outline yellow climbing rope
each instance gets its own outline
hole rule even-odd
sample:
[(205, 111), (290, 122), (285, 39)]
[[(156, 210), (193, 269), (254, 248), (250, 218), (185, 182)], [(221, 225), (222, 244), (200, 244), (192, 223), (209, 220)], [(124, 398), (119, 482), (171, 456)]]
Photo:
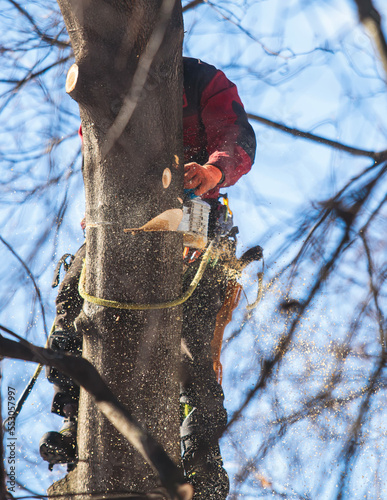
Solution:
[(186, 292), (176, 299), (171, 301), (152, 304), (147, 304), (125, 303), (93, 296), (85, 291), (86, 271), (86, 267), (84, 262), (78, 286), (80, 296), (87, 301), (95, 304), (101, 306), (119, 309), (134, 310), (152, 310), (170, 308), (182, 304), (190, 298), (200, 281), (203, 275), (208, 263), (211, 258), (214, 251), (214, 241), (212, 241), (207, 248), (207, 249), (203, 256), (199, 267)]

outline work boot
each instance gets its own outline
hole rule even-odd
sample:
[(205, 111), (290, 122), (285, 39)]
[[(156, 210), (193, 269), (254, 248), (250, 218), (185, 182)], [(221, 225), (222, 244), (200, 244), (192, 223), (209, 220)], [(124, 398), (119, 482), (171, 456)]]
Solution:
[(198, 409), (185, 404), (183, 407), (185, 417), (180, 427), (183, 469), (187, 480), (194, 488), (195, 494), (193, 499), (212, 500), (225, 500), (229, 492), (229, 480), (227, 472), (223, 467), (223, 463), (218, 442), (215, 437), (210, 437), (206, 431), (209, 430), (199, 425), (199, 418)]
[(69, 417), (64, 420), (63, 426), (59, 432), (52, 431), (45, 434), (42, 437), (39, 444), (39, 450), (42, 458), (49, 463), (49, 470), (52, 470), (54, 465), (59, 464), (69, 464), (68, 470), (71, 470), (71, 465), (75, 463), (77, 459), (76, 441), (77, 431), (77, 421), (75, 417)]
[(188, 466), (186, 470), (186, 479), (193, 487), (195, 493), (193, 499), (210, 500), (224, 500), (227, 498), (229, 491), (229, 478), (227, 473), (223, 466), (222, 458), (220, 454), (220, 450), (218, 444), (209, 450), (203, 458), (191, 467)]
[[(52, 403), (51, 412), (64, 417), (69, 417), (76, 416), (77, 412), (79, 396), (79, 386), (69, 377), (65, 375), (52, 366), (46, 366), (46, 376), (49, 382), (53, 384), (55, 391)], [(56, 330), (50, 335), (49, 342), (49, 347), (55, 351), (62, 353), (67, 353), (79, 356), (82, 354), (82, 337), (76, 332), (74, 328), (69, 328), (62, 330)], [(65, 411), (66, 406), (68, 408), (73, 407), (75, 411), (69, 412)]]
[[(67, 353), (80, 356), (82, 353), (82, 337), (73, 329), (56, 330), (49, 336), (48, 347), (57, 352), (63, 353)], [(46, 376), (49, 382), (65, 389), (69, 392), (74, 391), (74, 386), (76, 385), (71, 378), (63, 374), (53, 367), (47, 365), (46, 370)]]

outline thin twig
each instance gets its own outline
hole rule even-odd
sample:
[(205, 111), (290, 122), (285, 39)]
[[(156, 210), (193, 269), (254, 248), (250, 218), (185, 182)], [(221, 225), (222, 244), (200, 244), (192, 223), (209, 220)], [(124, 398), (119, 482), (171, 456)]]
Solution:
[(46, 337), (48, 336), (48, 332), (45, 314), (45, 311), (42, 298), (39, 287), (31, 271), (28, 266), (24, 261), (17, 253), (9, 243), (0, 235), (0, 240), (10, 251), (14, 256), (20, 263), (25, 270), (29, 278), (31, 279), (37, 295), (41, 309), (43, 324)]
[(357, 148), (335, 141), (326, 138), (318, 135), (296, 129), (255, 114), (248, 113), (248, 117), (251, 119), (259, 122), (297, 137), (307, 139), (348, 153), (356, 156), (360, 156), (372, 158), (377, 162), (381, 162), (387, 159), (387, 149), (380, 152), (375, 152)]
[(182, 8), (182, 11), (183, 13), (203, 3), (205, 3), (206, 0), (194, 0), (190, 2), (187, 5)]
[(382, 62), (387, 77), (387, 41), (383, 32), (381, 15), (375, 7), (372, 0), (355, 0), (358, 8), (359, 16), (360, 20), (369, 33), (373, 40)]

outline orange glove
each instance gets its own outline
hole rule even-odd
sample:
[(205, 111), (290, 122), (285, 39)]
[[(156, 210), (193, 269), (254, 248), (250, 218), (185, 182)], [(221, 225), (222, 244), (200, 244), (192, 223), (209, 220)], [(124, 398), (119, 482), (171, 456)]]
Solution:
[(223, 175), (220, 169), (212, 165), (200, 165), (194, 162), (192, 162), (184, 165), (185, 172), (184, 175), (184, 189), (194, 189), (195, 195), (200, 196), (217, 186), (221, 180)]

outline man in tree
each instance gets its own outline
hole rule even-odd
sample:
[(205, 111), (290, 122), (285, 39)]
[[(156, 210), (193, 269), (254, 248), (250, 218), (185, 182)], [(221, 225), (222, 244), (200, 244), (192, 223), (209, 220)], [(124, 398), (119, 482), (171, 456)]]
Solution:
[[(210, 205), (209, 238), (227, 236), (220, 227), (225, 208), (219, 201), (219, 189), (235, 184), (241, 176), (250, 170), (255, 157), (255, 137), (234, 84), (227, 79), (223, 73), (212, 66), (195, 59), (184, 57), (183, 131), (185, 168), (184, 187), (186, 191), (200, 197)], [(182, 422), (181, 428), (182, 460), (187, 480), (193, 483), (196, 498), (221, 500), (227, 497), (229, 486), (228, 477), (223, 465), (218, 443), (227, 423), (227, 414), (223, 404), (224, 396), (213, 369), (211, 346), (217, 315), (225, 299), (227, 276), (222, 266), (217, 265), (207, 269), (192, 297), (183, 306), (183, 327), (182, 336), (190, 354), (183, 359), (181, 390)], [(40, 445), (40, 454), (52, 466), (57, 463), (75, 463), (76, 421), (79, 389), (71, 380), (50, 368), (48, 378), (56, 387), (52, 408), (53, 412), (65, 417), (65, 423), (60, 433), (50, 431), (43, 436)], [(49, 339), (52, 349), (81, 354), (82, 338), (73, 325), (82, 308), (83, 301), (78, 292), (78, 283), (85, 251), (84, 244), (77, 253), (60, 287), (56, 302), (55, 330)], [(189, 283), (198, 262), (189, 265), (183, 282)]]

